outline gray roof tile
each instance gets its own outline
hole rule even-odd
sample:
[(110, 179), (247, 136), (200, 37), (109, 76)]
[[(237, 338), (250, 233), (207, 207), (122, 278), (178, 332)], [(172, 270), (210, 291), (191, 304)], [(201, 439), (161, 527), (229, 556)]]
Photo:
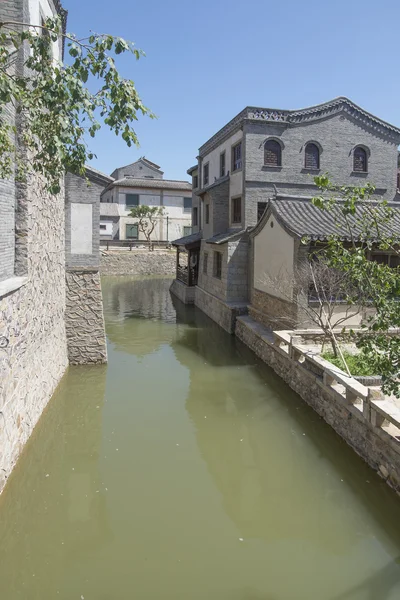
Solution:
[[(306, 236), (313, 240), (326, 240), (332, 235), (338, 235), (344, 240), (350, 240), (349, 234), (340, 207), (340, 201), (337, 201), (337, 205), (331, 210), (322, 210), (312, 204), (311, 200), (307, 199), (287, 199), (278, 196), (277, 199), (270, 200), (270, 207), (272, 211), (283, 225), (291, 232), (298, 237)], [(391, 235), (395, 234), (400, 236), (400, 205), (390, 203), (391, 208), (394, 210), (393, 218), (389, 224), (385, 227), (385, 233)], [(361, 227), (359, 222), (366, 207), (362, 205), (358, 205), (356, 215), (348, 217), (351, 224), (353, 233), (355, 237), (361, 235)]]
[(196, 242), (201, 240), (202, 238), (202, 232), (197, 232), (187, 236), (183, 237), (173, 241), (171, 245), (178, 246), (184, 246), (195, 243)]
[(159, 179), (131, 178), (124, 178), (112, 182), (108, 188), (109, 189), (113, 187), (113, 186), (124, 187), (145, 188), (154, 189), (183, 190), (192, 193), (192, 187), (191, 183), (184, 181), (179, 181)]
[(119, 217), (119, 215), (118, 204), (114, 203), (108, 203), (100, 202), (100, 216)]

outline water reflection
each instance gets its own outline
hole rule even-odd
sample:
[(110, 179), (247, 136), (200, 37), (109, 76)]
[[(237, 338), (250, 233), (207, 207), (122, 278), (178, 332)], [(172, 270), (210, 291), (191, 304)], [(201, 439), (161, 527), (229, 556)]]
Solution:
[(170, 280), (110, 278), (102, 282), (109, 347), (109, 365), (105, 368), (71, 368), (48, 408), (0, 502), (0, 599), (66, 600), (124, 600), (128, 598), (180, 600), (391, 600), (398, 598), (400, 541), (399, 526), (400, 507), (396, 497), (331, 429), (242, 344), (216, 326), (204, 314), (173, 299), (169, 293)]
[[(19, 597), (41, 600), (56, 597), (67, 584), (66, 565), (105, 545), (112, 537), (107, 510), (105, 491), (99, 470), (99, 457), (102, 440), (102, 413), (106, 375), (106, 367), (72, 368), (63, 379), (44, 415), (27, 445), (20, 462), (13, 474), (5, 492), (0, 498), (0, 514), (7, 517), (0, 519), (0, 597), (9, 599)], [(93, 390), (94, 396), (87, 394), (88, 387)]]

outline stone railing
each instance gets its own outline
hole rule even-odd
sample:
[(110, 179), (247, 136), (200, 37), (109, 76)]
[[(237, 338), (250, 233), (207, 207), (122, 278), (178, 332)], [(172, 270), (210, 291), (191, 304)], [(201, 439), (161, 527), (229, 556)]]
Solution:
[(300, 339), (297, 331), (295, 336), (291, 331), (277, 331), (272, 333), (273, 339), (273, 345), (295, 362), (298, 362), (300, 367), (312, 374), (324, 388), (356, 409), (353, 414), (363, 420), (367, 421), (372, 427), (380, 429), (386, 432), (400, 450), (400, 410), (394, 401), (384, 396), (379, 388), (365, 386), (349, 375), (305, 346), (298, 343)]

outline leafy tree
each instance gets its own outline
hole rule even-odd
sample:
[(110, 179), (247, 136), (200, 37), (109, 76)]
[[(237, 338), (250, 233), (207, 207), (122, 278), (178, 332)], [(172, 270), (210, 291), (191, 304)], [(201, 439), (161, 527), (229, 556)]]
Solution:
[(371, 251), (381, 250), (395, 257), (399, 257), (400, 241), (399, 233), (393, 229), (394, 210), (387, 201), (373, 199), (374, 187), (368, 183), (365, 187), (335, 186), (326, 175), (314, 178), (322, 193), (312, 202), (322, 210), (330, 210), (336, 217), (338, 233), (330, 237), (324, 252), (328, 265), (347, 275), (354, 287), (363, 290), (363, 295), (358, 298), (359, 303), (374, 309), (362, 326), (361, 332), (355, 332), (354, 337), (357, 347), (361, 349), (369, 370), (382, 376), (383, 392), (400, 397), (400, 337), (390, 330), (400, 327), (400, 272), (398, 268), (392, 268), (388, 265), (371, 260)]
[(131, 208), (129, 215), (130, 217), (135, 219), (139, 229), (144, 235), (149, 245), (149, 249), (153, 251), (153, 246), (151, 241), (151, 237), (158, 219), (164, 215), (164, 208), (156, 206), (152, 207), (145, 205), (140, 205)]
[[(133, 82), (122, 77), (117, 69), (114, 56), (130, 52), (138, 59), (144, 54), (130, 42), (118, 37), (94, 34), (84, 39), (78, 39), (72, 34), (63, 33), (61, 19), (47, 19), (43, 25), (33, 25), (10, 21), (0, 22), (0, 177), (7, 178), (12, 174), (16, 165), (16, 176), (20, 179), (25, 179), (29, 173), (36, 172), (45, 176), (49, 190), (54, 193), (59, 192), (61, 178), (66, 170), (84, 175), (84, 164), (94, 156), (88, 147), (86, 140), (94, 137), (102, 124), (108, 126), (116, 135), (120, 134), (128, 146), (139, 143), (132, 125), (138, 118), (138, 113), (155, 117), (143, 104)], [(52, 45), (61, 39), (65, 44), (70, 63), (65, 65), (52, 56)], [(22, 135), (19, 144), (13, 143), (18, 130), (6, 115), (11, 107), (15, 109), (22, 126)], [(19, 67), (16, 58), (23, 56), (24, 66)], [(22, 144), (23, 154), (19, 151)]]

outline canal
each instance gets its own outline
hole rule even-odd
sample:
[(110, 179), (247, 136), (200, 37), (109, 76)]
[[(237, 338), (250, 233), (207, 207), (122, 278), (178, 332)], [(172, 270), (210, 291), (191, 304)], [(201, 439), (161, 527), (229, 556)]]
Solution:
[(105, 367), (74, 367), (67, 372), (27, 446), (0, 500), (0, 600), (398, 600), (400, 596), (400, 501), (330, 428), (242, 344), (227, 334), (192, 307), (185, 307), (169, 295), (170, 280), (114, 278), (102, 282), (110, 363)]

